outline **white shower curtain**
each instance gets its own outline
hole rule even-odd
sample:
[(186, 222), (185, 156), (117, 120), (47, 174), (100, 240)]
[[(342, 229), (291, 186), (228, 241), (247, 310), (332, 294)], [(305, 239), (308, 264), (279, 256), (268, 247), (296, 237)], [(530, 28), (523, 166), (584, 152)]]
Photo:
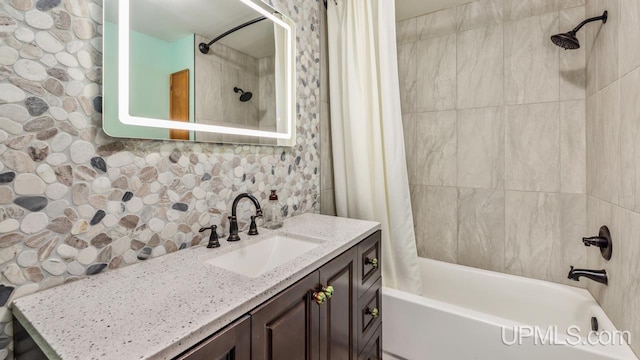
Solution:
[(387, 286), (419, 294), (421, 289), (405, 154), (401, 114), (397, 59), (394, 0), (328, 0), (328, 33), (331, 117), (331, 126), (333, 143), (336, 209), (339, 216), (378, 221), (382, 224), (383, 283)]

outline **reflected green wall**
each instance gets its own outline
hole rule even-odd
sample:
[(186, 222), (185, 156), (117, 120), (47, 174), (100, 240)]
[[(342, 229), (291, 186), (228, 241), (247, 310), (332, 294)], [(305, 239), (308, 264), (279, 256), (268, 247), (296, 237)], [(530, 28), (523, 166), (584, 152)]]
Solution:
[[(132, 31), (130, 37), (130, 114), (143, 117), (163, 119), (169, 119), (169, 77), (172, 73), (186, 69), (190, 69), (190, 122), (194, 121), (195, 113), (194, 93), (195, 89), (194, 46), (194, 35), (190, 35), (172, 43), (166, 42), (148, 35)], [(169, 129), (163, 129), (126, 125), (118, 121), (118, 107), (117, 100), (118, 92), (117, 69), (118, 54), (117, 49), (117, 25), (106, 21), (104, 29), (104, 75), (103, 80), (104, 92), (104, 129), (110, 136), (121, 137), (163, 139), (169, 139)]]

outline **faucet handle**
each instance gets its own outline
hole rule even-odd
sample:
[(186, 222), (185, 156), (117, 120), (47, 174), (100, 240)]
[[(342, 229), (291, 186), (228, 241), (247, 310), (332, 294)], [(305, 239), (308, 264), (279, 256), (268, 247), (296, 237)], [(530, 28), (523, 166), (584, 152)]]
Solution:
[(607, 238), (598, 236), (593, 236), (595, 237), (583, 237), (582, 240), (585, 246), (589, 247), (590, 246), (595, 246), (599, 248), (607, 247), (609, 243), (609, 241)]
[[(250, 227), (248, 233), (248, 235), (254, 236), (252, 235), (258, 235), (258, 233), (256, 221), (255, 221), (257, 216), (252, 216), (251, 215), (251, 220)], [(258, 216), (262, 216), (260, 215), (259, 215)]]
[(598, 236), (588, 237), (584, 237), (582, 240), (585, 246), (589, 247), (592, 246), (598, 247), (602, 255), (605, 260), (610, 260), (612, 255), (612, 239), (611, 234), (607, 226), (602, 226), (599, 231)]
[(217, 229), (217, 225), (213, 225), (209, 227), (204, 227), (199, 230), (199, 232), (203, 232), (207, 230), (211, 230), (211, 232), (208, 243), (207, 248), (215, 248), (220, 247), (219, 238), (218, 239)]

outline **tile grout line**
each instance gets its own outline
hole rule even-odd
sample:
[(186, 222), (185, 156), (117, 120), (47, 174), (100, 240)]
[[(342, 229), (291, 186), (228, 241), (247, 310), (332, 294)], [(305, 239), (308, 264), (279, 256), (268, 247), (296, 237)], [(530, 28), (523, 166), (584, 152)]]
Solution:
[(507, 253), (507, 217), (506, 198), (507, 194), (506, 190), (507, 176), (507, 121), (506, 110), (507, 108), (505, 99), (506, 97), (506, 68), (507, 64), (506, 53), (506, 48), (507, 44), (506, 39), (506, 23), (504, 3), (507, 0), (503, 0), (502, 5), (503, 5), (502, 26), (502, 57), (503, 61), (502, 74), (503, 91), (502, 100), (502, 109), (501, 109), (503, 128), (503, 175), (503, 206), (504, 210), (503, 227), (504, 236), (502, 240), (503, 242), (503, 252), (502, 257), (503, 267), (503, 271), (507, 271), (507, 259), (506, 261)]

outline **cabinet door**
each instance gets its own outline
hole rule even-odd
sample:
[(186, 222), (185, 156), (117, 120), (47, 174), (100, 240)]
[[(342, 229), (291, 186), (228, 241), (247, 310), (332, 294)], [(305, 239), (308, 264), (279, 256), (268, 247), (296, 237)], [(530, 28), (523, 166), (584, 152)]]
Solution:
[(249, 316), (246, 316), (237, 322), (224, 329), (190, 350), (186, 353), (176, 358), (176, 360), (251, 360), (251, 337), (250, 333), (251, 329)]
[(333, 296), (320, 306), (320, 359), (343, 360), (351, 360), (356, 359), (356, 328), (357, 288), (356, 284), (357, 278), (357, 249), (353, 248), (325, 265), (320, 270), (320, 283), (324, 286), (332, 286), (334, 290)]
[(261, 306), (252, 313), (252, 360), (318, 360), (319, 326), (318, 320), (320, 307), (312, 298), (312, 293), (318, 286), (318, 272), (316, 271)]

